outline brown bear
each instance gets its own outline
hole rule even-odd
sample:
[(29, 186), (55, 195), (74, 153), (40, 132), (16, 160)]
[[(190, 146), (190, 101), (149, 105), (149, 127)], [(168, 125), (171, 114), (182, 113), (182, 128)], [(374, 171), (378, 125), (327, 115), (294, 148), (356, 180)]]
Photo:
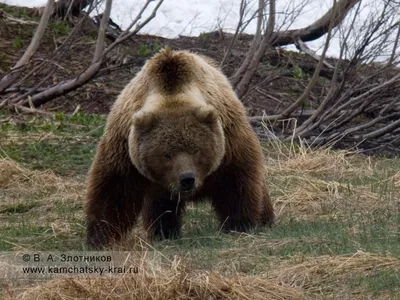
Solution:
[(145, 227), (152, 238), (175, 238), (180, 236), (182, 215), (187, 201), (209, 199), (225, 231), (246, 231), (259, 224), (272, 225), (274, 220), (273, 208), (265, 185), (264, 162), (261, 145), (247, 119), (244, 107), (236, 96), (227, 79), (209, 58), (185, 51), (175, 51), (166, 48), (145, 63), (142, 69), (120, 94), (109, 114), (104, 134), (99, 143), (96, 155), (89, 174), (86, 209), (87, 221), (87, 242), (90, 248), (101, 248), (113, 241), (117, 241), (133, 227), (140, 213)]

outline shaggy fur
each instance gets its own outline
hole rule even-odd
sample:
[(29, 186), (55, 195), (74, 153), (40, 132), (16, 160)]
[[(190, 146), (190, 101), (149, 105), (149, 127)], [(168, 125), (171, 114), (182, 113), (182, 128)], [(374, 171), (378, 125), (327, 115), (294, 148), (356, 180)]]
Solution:
[[(273, 208), (265, 185), (264, 164), (261, 146), (247, 119), (243, 105), (236, 97), (227, 79), (209, 59), (186, 51), (173, 51), (166, 49), (148, 61), (134, 79), (125, 87), (112, 108), (89, 175), (86, 209), (87, 221), (87, 243), (92, 248), (101, 248), (113, 241), (118, 240), (133, 227), (138, 217), (142, 213), (144, 225), (152, 237), (172, 238), (180, 235), (182, 214), (187, 200), (210, 199), (224, 230), (245, 231), (259, 224), (272, 225), (274, 220)], [(196, 176), (195, 188), (187, 192), (182, 191), (179, 184), (180, 174), (190, 171)]]

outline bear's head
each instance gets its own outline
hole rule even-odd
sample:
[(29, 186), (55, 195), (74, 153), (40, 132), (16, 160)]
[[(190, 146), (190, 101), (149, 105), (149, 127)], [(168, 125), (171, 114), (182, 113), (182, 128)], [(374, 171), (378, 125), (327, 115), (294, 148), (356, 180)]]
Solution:
[(134, 115), (129, 140), (129, 152), (132, 162), (141, 174), (157, 184), (162, 186), (173, 193), (189, 192), (194, 191), (201, 186), (205, 178), (218, 168), (225, 154), (225, 142), (223, 129), (216, 112), (213, 108), (205, 107), (181, 107), (177, 109), (173, 107), (165, 107), (149, 112), (139, 112)]

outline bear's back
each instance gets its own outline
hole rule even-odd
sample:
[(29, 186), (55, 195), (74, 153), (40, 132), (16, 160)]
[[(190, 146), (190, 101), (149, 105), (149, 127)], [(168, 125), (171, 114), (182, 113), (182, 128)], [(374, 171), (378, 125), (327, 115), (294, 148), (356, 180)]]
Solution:
[(166, 48), (145, 63), (142, 69), (123, 90), (111, 109), (111, 119), (119, 119), (119, 122), (129, 122), (133, 115), (140, 111), (162, 110), (164, 106), (173, 105), (178, 109), (182, 106), (212, 106), (217, 111), (224, 126), (228, 127), (236, 123), (247, 122), (245, 108), (236, 96), (227, 78), (210, 58), (187, 51), (176, 51)]

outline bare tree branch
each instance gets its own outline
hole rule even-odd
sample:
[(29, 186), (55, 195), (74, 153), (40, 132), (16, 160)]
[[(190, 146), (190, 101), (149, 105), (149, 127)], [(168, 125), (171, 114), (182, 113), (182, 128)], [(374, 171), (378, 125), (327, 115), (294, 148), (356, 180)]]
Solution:
[(246, 56), (244, 60), (238, 70), (232, 75), (230, 79), (232, 84), (235, 85), (240, 81), (241, 77), (245, 72), (248, 67), (249, 64), (254, 55), (261, 40), (261, 30), (263, 21), (263, 17), (265, 6), (265, 0), (259, 0), (258, 11), (257, 23), (256, 32), (253, 38), (253, 40), (246, 54)]
[[(287, 108), (280, 114), (278, 118), (285, 118), (287, 117), (296, 109), (308, 98), (311, 91), (315, 85), (316, 82), (319, 75), (320, 70), (321, 70), (326, 53), (330, 43), (332, 32), (333, 26), (333, 22), (332, 22), (329, 27), (328, 33), (322, 54), (321, 55), (321, 59), (319, 60), (313, 76), (310, 81), (302, 95), (291, 105)], [(336, 7), (336, 0), (334, 0), (333, 11), (335, 11)]]
[(269, 44), (270, 46), (272, 41), (271, 42), (272, 37), (273, 29), (275, 25), (276, 7), (276, 0), (270, 0), (269, 5), (269, 15), (268, 22), (263, 38), (249, 64), (245, 73), (236, 87), (235, 91), (240, 99), (245, 93), (253, 76), (257, 69), (259, 62), (264, 54), (265, 50)]
[(243, 25), (243, 20), (245, 12), (246, 7), (247, 5), (247, 1), (245, 0), (241, 0), (239, 12), (239, 18), (236, 29), (234, 35), (222, 60), (220, 63), (220, 68), (222, 68), (222, 67), (226, 62), (231, 53), (233, 47), (236, 42), (237, 39), (241, 28)]
[(396, 52), (398, 49), (398, 45), (400, 38), (400, 21), (398, 25), (397, 23), (397, 27), (398, 27), (396, 36), (394, 42), (391, 55), (388, 61), (388, 65), (393, 63), (395, 61), (396, 57)]
[(101, 20), (100, 25), (98, 32), (98, 36), (96, 44), (95, 52), (93, 57), (92, 62), (93, 63), (97, 62), (101, 57), (102, 54), (104, 50), (104, 45), (106, 32), (106, 28), (108, 25), (111, 9), (112, 0), (106, 0), (105, 9)]

